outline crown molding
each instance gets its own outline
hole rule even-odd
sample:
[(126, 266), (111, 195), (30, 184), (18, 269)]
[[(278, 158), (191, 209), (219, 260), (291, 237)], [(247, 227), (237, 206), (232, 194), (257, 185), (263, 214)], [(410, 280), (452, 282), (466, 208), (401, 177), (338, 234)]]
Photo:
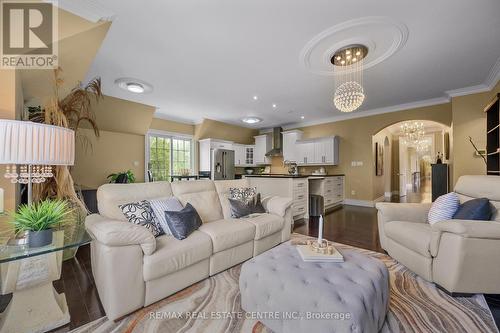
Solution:
[(457, 89), (451, 90), (445, 92), (450, 98), (454, 97), (463, 96), (471, 94), (486, 92), (491, 91), (494, 87), (500, 80), (500, 56), (495, 63), (491, 68), (487, 77), (483, 83), (476, 85)]
[[(93, 0), (57, 0), (59, 1), (53, 2), (57, 7), (76, 15), (81, 17), (91, 22), (96, 23), (100, 21), (113, 21), (116, 15), (111, 11)], [(46, 2), (51, 2), (53, 1), (47, 0), (43, 0)]]
[(449, 103), (450, 99), (444, 96), (442, 97), (407, 103), (386, 107), (379, 108), (353, 113), (348, 113), (334, 116), (315, 121), (300, 122), (296, 123), (289, 124), (282, 126), (285, 130), (298, 128), (299, 127), (303, 127), (317, 125), (332, 122), (336, 122), (344, 120), (366, 117), (387, 113), (389, 113), (430, 106), (444, 104)]

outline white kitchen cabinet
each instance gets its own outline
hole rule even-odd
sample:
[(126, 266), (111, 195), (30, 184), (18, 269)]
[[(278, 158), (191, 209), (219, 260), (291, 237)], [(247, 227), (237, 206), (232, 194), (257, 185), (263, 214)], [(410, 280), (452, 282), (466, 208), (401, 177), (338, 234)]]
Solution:
[(302, 139), (303, 132), (299, 130), (293, 130), (287, 131), (282, 133), (283, 137), (283, 157), (284, 161), (289, 161), (298, 162), (298, 153), (296, 145), (297, 141)]
[(210, 160), (211, 152), (210, 154), (211, 149), (222, 149), (233, 150), (233, 143), (230, 141), (221, 140), (208, 138), (209, 139), (205, 139), (199, 140), (199, 171), (210, 171)]
[(233, 144), (232, 146), (235, 153), (234, 154), (235, 161), (234, 162), (235, 166), (245, 166), (246, 164), (246, 149), (245, 145), (239, 144)]
[(344, 176), (338, 175), (339, 176), (314, 177), (310, 177), (309, 182), (309, 193), (322, 196), (324, 199), (324, 204), (325, 210), (333, 207), (343, 203), (344, 199)]
[(235, 166), (238, 167), (249, 167), (254, 166), (254, 158), (253, 158), (255, 146), (251, 145), (235, 144), (233, 144), (233, 148), (235, 152)]
[(255, 164), (254, 161), (254, 154), (255, 146), (253, 145), (249, 145), (245, 146), (245, 164), (248, 166), (252, 166)]
[(297, 164), (301, 165), (314, 164), (316, 163), (315, 156), (315, 142), (312, 140), (303, 140), (301, 141), (296, 143), (297, 153)]
[(339, 138), (336, 136), (332, 137), (328, 137), (304, 140), (300, 140), (296, 142), (297, 163), (300, 165), (337, 165), (339, 162)]
[(255, 146), (253, 154), (254, 160), (254, 164), (257, 165), (270, 164), (271, 162), (270, 158), (266, 157), (265, 154), (269, 151), (271, 150), (272, 140), (271, 136), (267, 134), (262, 134), (264, 135), (259, 135), (254, 137), (255, 139)]

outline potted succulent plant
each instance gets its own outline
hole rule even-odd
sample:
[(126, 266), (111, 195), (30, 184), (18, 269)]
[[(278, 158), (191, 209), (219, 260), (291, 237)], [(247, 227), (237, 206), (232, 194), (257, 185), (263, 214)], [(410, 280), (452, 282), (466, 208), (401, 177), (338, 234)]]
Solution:
[(41, 247), (52, 243), (53, 232), (52, 228), (62, 223), (67, 216), (71, 211), (70, 207), (67, 201), (61, 200), (45, 200), (38, 203), (34, 203), (30, 205), (21, 205), (16, 212), (10, 214), (13, 218), (12, 223), (17, 233), (27, 233), (28, 247)]

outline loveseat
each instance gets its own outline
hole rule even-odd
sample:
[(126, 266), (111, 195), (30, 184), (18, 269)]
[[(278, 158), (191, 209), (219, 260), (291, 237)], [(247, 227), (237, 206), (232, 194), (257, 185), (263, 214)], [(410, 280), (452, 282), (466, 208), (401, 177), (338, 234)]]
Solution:
[(432, 225), (427, 222), (428, 212), (432, 204), (398, 203), (377, 203), (378, 215), (378, 227), (381, 245), (388, 253), (392, 257), (425, 279), (436, 284), (452, 294), (491, 293), (495, 294), (500, 293), (500, 215), (498, 211), (500, 207), (500, 177), (494, 176), (463, 176), (458, 179), (454, 191), (458, 196), (461, 203), (476, 198), (489, 198), (493, 213), (490, 221), (464, 220), (454, 219), (438, 222)]
[[(248, 180), (241, 180), (218, 181), (202, 180), (198, 181), (160, 182), (129, 184), (107, 184), (98, 188), (97, 195), (99, 214), (91, 214), (86, 218), (85, 225), (93, 240), (91, 244), (91, 265), (98, 292), (108, 319), (113, 320), (160, 300), (192, 284), (240, 263), (290, 239), (292, 222), (291, 209), (291, 198), (273, 197), (263, 198), (262, 202), (266, 212), (255, 217), (235, 219), (231, 218), (228, 196), (230, 187), (249, 187)], [(164, 235), (155, 238), (151, 232), (142, 226), (128, 222), (118, 205), (142, 200), (164, 198), (174, 196), (184, 205), (189, 202), (197, 211), (203, 222), (200, 228), (183, 240)]]

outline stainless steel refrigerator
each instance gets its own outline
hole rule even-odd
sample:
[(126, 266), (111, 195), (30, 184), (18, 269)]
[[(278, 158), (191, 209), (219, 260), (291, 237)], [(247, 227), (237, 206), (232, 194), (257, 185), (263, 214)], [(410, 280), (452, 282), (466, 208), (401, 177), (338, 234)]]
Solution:
[(234, 150), (218, 149), (212, 149), (211, 152), (211, 180), (226, 180), (235, 178), (234, 155)]

